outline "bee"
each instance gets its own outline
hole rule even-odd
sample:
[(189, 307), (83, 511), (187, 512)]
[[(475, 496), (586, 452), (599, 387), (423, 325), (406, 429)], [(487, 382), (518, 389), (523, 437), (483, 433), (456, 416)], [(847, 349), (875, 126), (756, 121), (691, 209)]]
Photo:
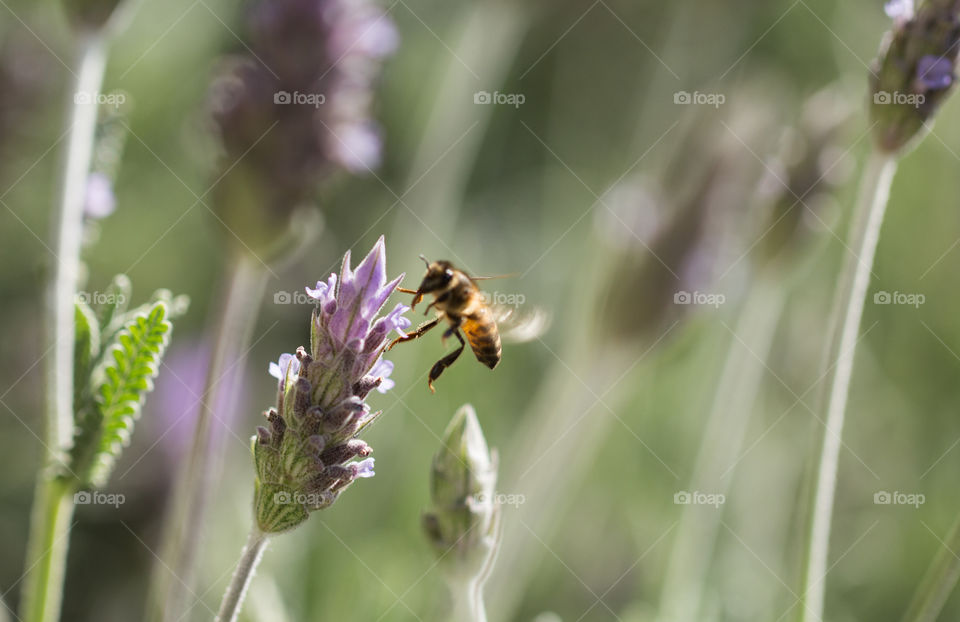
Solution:
[(496, 277), (472, 277), (443, 260), (431, 262), (421, 255), (427, 266), (426, 273), (417, 289), (413, 290), (397, 287), (398, 291), (414, 295), (410, 309), (415, 308), (425, 295), (432, 294), (434, 298), (425, 311), (425, 315), (432, 307), (436, 312), (436, 317), (420, 326), (406, 336), (397, 338), (388, 346), (387, 351), (399, 343), (418, 339), (445, 319), (449, 325), (441, 338), (444, 345), (448, 337), (455, 336), (460, 343), (459, 347), (436, 362), (431, 369), (428, 378), (428, 388), (435, 393), (433, 384), (446, 368), (454, 363), (469, 343), (476, 359), (491, 369), (496, 368), (501, 359), (502, 348), (500, 331), (498, 327), (496, 309), (488, 304), (483, 293), (477, 285), (477, 281)]

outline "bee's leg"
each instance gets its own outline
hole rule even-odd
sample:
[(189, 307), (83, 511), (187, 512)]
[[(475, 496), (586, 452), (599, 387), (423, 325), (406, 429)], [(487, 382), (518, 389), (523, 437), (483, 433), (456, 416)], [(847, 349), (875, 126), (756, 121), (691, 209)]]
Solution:
[(406, 288), (398, 287), (397, 286), (396, 291), (409, 294), (414, 294), (413, 300), (411, 304), (411, 310), (414, 310), (416, 306), (423, 298), (423, 294), (418, 290), (411, 290)]
[(434, 364), (430, 371), (428, 381), (428, 386), (432, 393), (436, 393), (432, 383), (442, 374), (443, 370), (450, 366), (458, 358), (465, 348), (466, 343), (459, 331), (456, 327), (450, 327), (443, 336), (446, 336), (451, 333), (460, 341), (460, 346), (453, 352), (445, 356)]
[(434, 319), (421, 325), (414, 331), (405, 336), (396, 338), (387, 346), (386, 351), (390, 351), (396, 344), (416, 339), (420, 337), (438, 324), (440, 319), (439, 317)]
[(443, 347), (446, 347), (446, 340), (451, 336), (455, 334), (459, 337), (459, 333), (457, 332), (463, 321), (462, 317), (453, 317), (447, 316), (451, 326), (441, 335), (441, 343)]

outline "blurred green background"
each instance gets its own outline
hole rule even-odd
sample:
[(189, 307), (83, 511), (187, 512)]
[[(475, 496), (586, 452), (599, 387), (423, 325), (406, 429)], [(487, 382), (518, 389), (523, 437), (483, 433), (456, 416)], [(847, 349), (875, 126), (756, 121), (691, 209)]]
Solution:
[[(465, 401), (475, 405), (490, 445), (501, 449), (500, 491), (523, 496), (523, 505), (502, 508), (507, 541), (486, 593), (492, 619), (654, 620), (683, 510), (722, 520), (706, 574), (704, 620), (779, 620), (793, 615), (806, 465), (822, 434), (816, 397), (817, 368), (857, 172), (870, 145), (864, 99), (868, 66), (889, 23), (879, 1), (661, 2), (614, 0), (545, 2), (386, 0), (403, 42), (385, 68), (375, 112), (385, 127), (385, 159), (375, 176), (342, 177), (319, 190), (325, 229), (300, 260), (271, 276), (264, 299), (247, 302), (259, 315), (237, 412), (221, 414), (225, 454), (202, 553), (203, 571), (191, 619), (211, 619), (248, 528), (253, 475), (247, 440), (275, 395), (266, 364), (307, 341), (309, 305), (274, 304), (276, 292), (293, 292), (328, 275), (348, 248), (359, 258), (385, 233), (390, 273), (405, 271), (414, 287), (423, 267), (416, 255), (450, 259), (478, 274), (520, 273), (491, 287), (552, 313), (551, 329), (537, 340), (505, 347), (503, 363), (492, 373), (466, 356), (428, 392), (424, 374), (443, 351), (436, 337), (394, 351), (396, 389), (369, 399), (385, 416), (364, 438), (376, 449), (377, 477), (357, 485), (333, 507), (271, 545), (243, 615), (250, 620), (441, 620), (448, 596), (420, 530), (431, 456), (450, 417)], [(200, 390), (203, 349), (234, 239), (196, 198), (210, 186), (214, 168), (202, 110), (218, 57), (241, 49), (242, 6), (220, 0), (144, 0), (111, 52), (105, 89), (122, 89), (133, 103), (126, 150), (116, 186), (118, 206), (86, 249), (87, 291), (102, 291), (116, 272), (130, 275), (138, 301), (160, 286), (191, 296), (190, 312), (177, 324), (167, 364), (109, 489), (127, 497), (123, 506), (79, 507), (71, 545), (63, 620), (139, 620), (172, 478), (188, 441), (195, 409), (170, 370)], [(949, 99), (930, 135), (903, 162), (895, 182), (870, 291), (924, 294), (922, 306), (867, 304), (844, 441), (827, 588), (827, 620), (897, 620), (960, 507), (954, 479), (960, 467), (960, 326), (958, 322), (960, 104)], [(0, 319), (0, 456), (0, 594), (15, 609), (35, 473), (40, 457), (42, 284), (53, 260), (48, 234), (70, 89), (71, 38), (56, 2), (4, 0), (0, 9)], [(788, 151), (810, 96), (832, 85), (852, 109), (817, 162), (834, 182), (803, 218), (812, 225), (797, 250), (771, 270), (785, 302), (763, 375), (722, 507), (677, 505), (674, 493), (688, 490), (726, 351), (745, 347), (737, 317), (757, 278), (759, 254)], [(924, 494), (922, 506), (876, 505), (873, 494), (882, 490)], [(673, 304), (680, 290), (722, 294), (718, 307)], [(522, 106), (474, 104), (478, 91), (523, 94)], [(723, 95), (721, 106), (676, 103), (680, 92)], [(960, 599), (953, 597), (942, 620), (960, 616)]]

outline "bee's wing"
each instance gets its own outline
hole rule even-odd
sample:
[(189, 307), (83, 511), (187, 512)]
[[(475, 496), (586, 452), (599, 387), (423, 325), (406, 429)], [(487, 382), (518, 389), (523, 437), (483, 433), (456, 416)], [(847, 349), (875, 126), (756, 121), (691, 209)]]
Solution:
[(502, 341), (506, 342), (519, 343), (530, 341), (543, 335), (549, 328), (552, 318), (548, 311), (540, 307), (527, 305), (522, 308), (508, 305), (493, 304), (489, 307), (496, 322)]

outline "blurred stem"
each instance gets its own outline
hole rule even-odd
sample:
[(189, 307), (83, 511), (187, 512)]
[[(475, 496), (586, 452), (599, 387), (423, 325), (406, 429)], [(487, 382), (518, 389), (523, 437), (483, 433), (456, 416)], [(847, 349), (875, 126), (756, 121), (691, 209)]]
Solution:
[(486, 622), (487, 619), (482, 594), (482, 581), (475, 578), (471, 578), (461, 581), (450, 581), (449, 585), (453, 606), (450, 618), (451, 622)]
[[(765, 364), (788, 291), (782, 280), (783, 274), (767, 270), (759, 274), (756, 282), (747, 296), (733, 332), (704, 432), (689, 490), (728, 495), (736, 463), (751, 414), (756, 402), (765, 368)], [(700, 602), (722, 515), (720, 510), (704, 512), (694, 504), (684, 507), (661, 596), (660, 617), (664, 620), (700, 620)]]
[(868, 160), (864, 170), (854, 215), (849, 234), (843, 269), (835, 291), (834, 305), (829, 324), (829, 343), (828, 356), (823, 363), (822, 375), (827, 375), (833, 364), (829, 387), (824, 434), (815, 484), (809, 530), (804, 548), (805, 556), (800, 591), (801, 619), (805, 622), (814, 622), (822, 619), (830, 532), (843, 425), (860, 324), (880, 232), (892, 182), (896, 168), (896, 160), (893, 155), (874, 150)]
[(960, 517), (958, 517), (949, 534), (917, 589), (909, 607), (903, 618), (903, 622), (935, 622), (948, 598), (960, 579), (960, 558), (956, 552), (960, 550)]
[(247, 543), (242, 552), (230, 583), (225, 593), (218, 613), (215, 622), (234, 622), (237, 618), (254, 572), (260, 562), (268, 541), (268, 536), (260, 531), (254, 526), (249, 534)]
[(191, 449), (184, 469), (180, 474), (174, 493), (161, 551), (164, 562), (155, 568), (151, 586), (147, 616), (151, 620), (177, 620), (182, 616), (188, 591), (193, 583), (203, 532), (204, 520), (213, 480), (212, 460), (218, 453), (211, 429), (214, 408), (229, 402), (221, 387), (232, 385), (229, 381), (220, 384), (229, 375), (242, 373), (242, 369), (235, 369), (248, 349), (267, 278), (266, 268), (261, 262), (245, 253), (240, 253), (231, 264), (232, 271), (227, 280), (226, 295), (221, 297), (222, 306), (210, 320), (215, 327), (215, 340), (207, 374), (202, 406), (198, 414)]
[[(437, 239), (448, 240), (453, 232), (466, 185), (482, 143), (486, 128), (497, 106), (473, 104), (474, 93), (480, 90), (495, 90), (505, 79), (528, 24), (530, 9), (517, 2), (497, 0), (483, 0), (468, 5), (468, 14), (464, 17), (454, 53), (445, 56), (448, 60), (441, 73), (424, 129), (412, 161), (404, 202), (418, 208), (413, 218), (404, 218), (396, 228), (394, 238), (420, 239), (426, 222)], [(429, 174), (433, 178), (431, 183), (421, 185), (423, 178)], [(462, 102), (454, 106), (449, 102)]]
[(72, 441), (74, 417), (73, 408), (74, 307), (80, 269), (80, 252), (83, 224), (83, 209), (95, 133), (98, 107), (92, 102), (79, 104), (74, 101), (75, 94), (86, 93), (94, 100), (101, 89), (106, 63), (106, 45), (102, 37), (90, 35), (81, 40), (78, 53), (79, 67), (74, 90), (70, 93), (69, 134), (59, 202), (53, 221), (56, 239), (56, 261), (55, 274), (47, 295), (46, 320), (47, 339), (53, 352), (46, 362), (45, 463), (38, 473), (28, 544), (21, 615), (25, 622), (55, 621), (59, 617), (73, 503), (67, 487), (56, 479), (57, 465), (62, 463)]

